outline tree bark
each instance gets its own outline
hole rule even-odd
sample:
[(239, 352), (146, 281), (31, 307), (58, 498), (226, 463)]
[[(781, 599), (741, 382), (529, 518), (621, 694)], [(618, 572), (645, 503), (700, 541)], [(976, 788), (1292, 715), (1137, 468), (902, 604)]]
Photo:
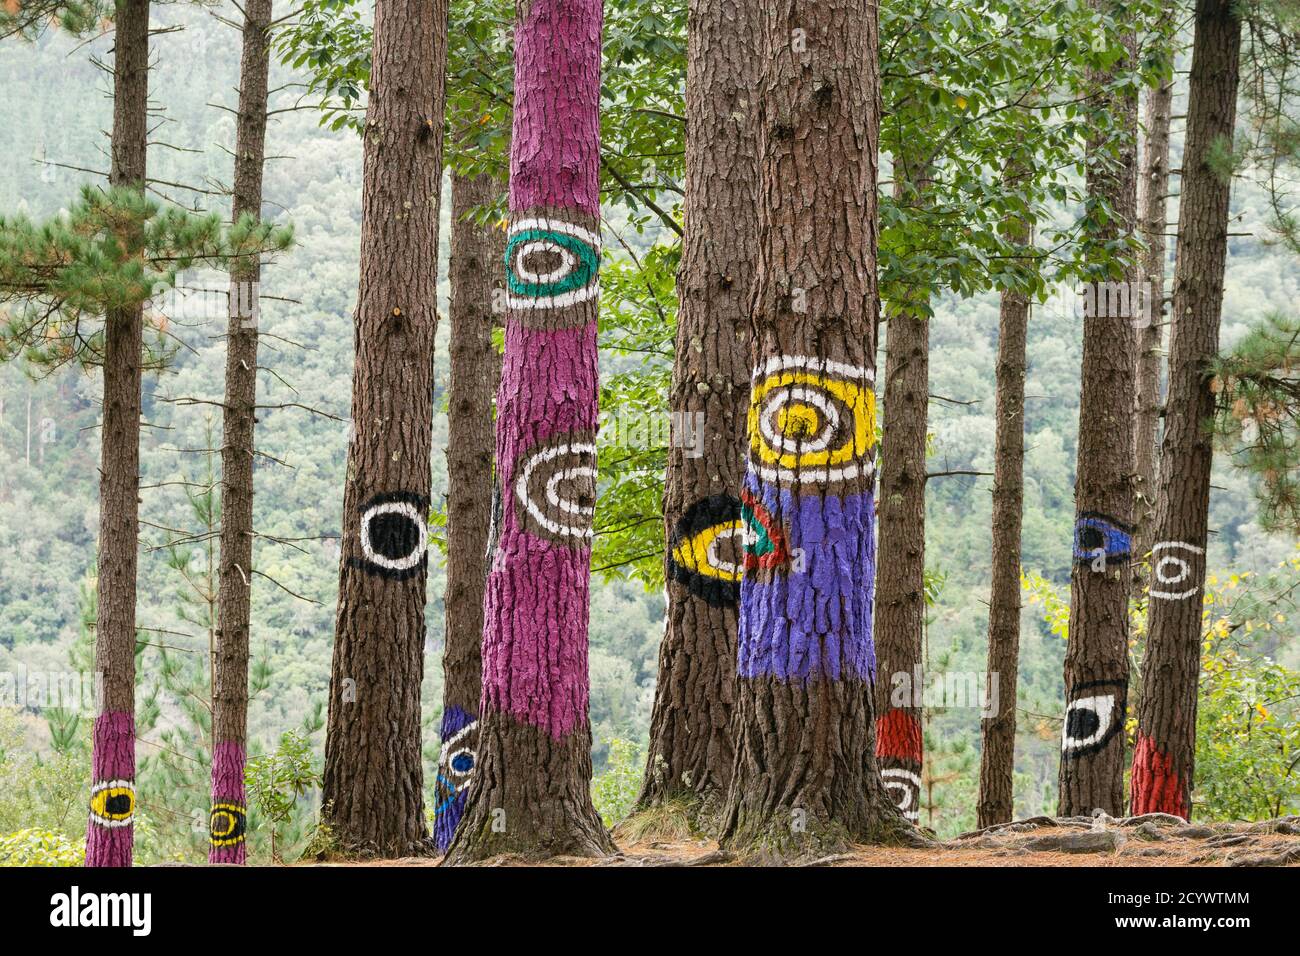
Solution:
[(1242, 26), (1231, 0), (1197, 0), (1173, 295), (1173, 318), (1169, 362), (1169, 392), (1161, 457), (1159, 502), (1148, 608), (1148, 635), (1139, 708), (1138, 734), (1132, 774), (1133, 813), (1164, 812), (1188, 818), (1193, 775), (1212, 444), (1208, 426), (1215, 406), (1208, 365), (1217, 353), (1223, 292), (1231, 179), (1211, 163), (1215, 152), (1233, 141)]
[(443, 713), (440, 731), (442, 747), (435, 788), (435, 843), (441, 852), (447, 851), (463, 813), (477, 748), (477, 718), (482, 687), (481, 645), (493, 483), (493, 396), (500, 378), (500, 361), (492, 341), (494, 299), (504, 287), (504, 232), (466, 217), (472, 210), (495, 202), (502, 186), (488, 173), (470, 177), (452, 174), (451, 314), (447, 465), (447, 580), (446, 584)]
[[(135, 617), (138, 540), (139, 445), (141, 400), (142, 306), (136, 305), (107, 311), (105, 321), (103, 370), (104, 384), (101, 453), (100, 517), (95, 666), (101, 689), (99, 708), (93, 729), (92, 790), (86, 854), (86, 866), (128, 866), (132, 863), (135, 768)], [(143, 190), (146, 176), (149, 46), (149, 0), (120, 0), (116, 12), (114, 50), (114, 102), (109, 186)], [(144, 237), (138, 232), (125, 238), (129, 252), (139, 254)]]
[[(245, 863), (246, 799), (244, 776), (246, 753), (253, 536), (254, 444), (258, 342), (260, 257), (252, 254), (231, 264), (223, 424), (219, 588), (213, 682), (213, 741), (209, 860), (213, 863)], [(274, 0), (245, 0), (232, 207), (232, 223), (246, 216), (261, 220), (270, 42), (269, 28)]]
[(507, 245), (506, 353), (497, 403), (494, 553), (486, 590), (477, 765), (464, 816), (445, 861), (459, 863), (512, 852), (536, 859), (558, 855), (601, 856), (614, 847), (591, 801), (588, 650), (589, 572), (596, 485), (595, 435), (598, 412), (596, 332), (600, 230), (598, 170), (601, 0), (518, 0), (515, 39), (515, 108), (511, 151), (510, 228)]
[(881, 781), (874, 754), (871, 606), (875, 564), (873, 494), (875, 442), (874, 363), (879, 307), (875, 275), (877, 154), (880, 116), (877, 7), (866, 0), (782, 1), (765, 6), (761, 15), (761, 77), (758, 85), (759, 249), (753, 312), (755, 370), (748, 423), (750, 461), (741, 495), (746, 528), (745, 569), (740, 600), (736, 705), (733, 722), (736, 751), (721, 844), (751, 859), (835, 852), (850, 842), (900, 838), (911, 831)]
[[(928, 279), (921, 279), (889, 313), (880, 473), (879, 550), (891, 558), (880, 565), (875, 606), (875, 636), (879, 677), (874, 688), (877, 718), (875, 752), (882, 777), (906, 820), (919, 821), (923, 762), (923, 708), (919, 705), (923, 668), (926, 452), (928, 417), (929, 320), (921, 307), (929, 295)], [(896, 158), (895, 194), (901, 198), (908, 190), (909, 173)], [(925, 190), (924, 176), (913, 176), (913, 189)]]
[(679, 280), (680, 305), (670, 406), (673, 420), (664, 498), (668, 608), (650, 731), (647, 766), (638, 806), (645, 809), (685, 797), (690, 803), (693, 820), (711, 829), (727, 789), (734, 753), (730, 734), (743, 537), (738, 494), (742, 483), (750, 364), (749, 307), (757, 254), (757, 171), (753, 120), (758, 42), (758, 5), (752, 0), (691, 0), (689, 13), (686, 130), (685, 234)]
[[(1157, 436), (1160, 419), (1163, 334), (1166, 311), (1164, 307), (1167, 208), (1170, 179), (1169, 165), (1173, 86), (1172, 79), (1146, 92), (1145, 118), (1146, 144), (1139, 183), (1140, 233), (1146, 247), (1141, 264), (1140, 280), (1144, 283), (1146, 315), (1150, 321), (1139, 331), (1136, 376), (1135, 438), (1136, 528), (1133, 567), (1136, 576), (1152, 546), (1156, 505)], [(1141, 584), (1135, 577), (1134, 588)]]
[[(1135, 332), (1131, 299), (1127, 298), (1131, 269), (1121, 273), (1119, 294), (1111, 294), (1110, 270), (1095, 270), (1084, 327), (1075, 494), (1076, 505), (1069, 628), (1064, 676), (1067, 703), (1062, 737), (1059, 813), (1066, 816), (1092, 813), (1098, 807), (1113, 816), (1121, 816), (1124, 800), (1125, 743), (1123, 730), (1128, 688), (1128, 603), (1132, 541), (1132, 489)], [(1108, 160), (1109, 133), (1090, 134), (1087, 144), (1087, 185), (1090, 198), (1108, 203), (1114, 215), (1094, 227), (1091, 238), (1097, 244), (1123, 241), (1132, 231), (1136, 210), (1136, 93), (1105, 92), (1098, 97), (1098, 108), (1121, 116), (1122, 128), (1117, 157)], [(1103, 89), (1134, 61), (1133, 36), (1125, 37), (1125, 55), (1109, 72), (1094, 72), (1090, 78), (1095, 90)], [(1113, 14), (1116, 0), (1093, 0), (1094, 8)]]
[(423, 810), (420, 703), (425, 627), (429, 496), (431, 481), (432, 366), (436, 321), (436, 264), (444, 117), (447, 0), (378, 0), (373, 33), (373, 68), (365, 136), (360, 283), (356, 316), (356, 357), (352, 401), (353, 439), (350, 445), (344, 505), (343, 543), (323, 788), (323, 814), (339, 849), (397, 857), (426, 850), (428, 836)]
[[(1009, 289), (1001, 294), (996, 387), (995, 459), (991, 527), (991, 580), (988, 632), (988, 665), (986, 683), (995, 712), (982, 721), (982, 737), (978, 819), (980, 828), (1013, 820), (1014, 804), (1014, 768), (1021, 603), (1021, 540), (1023, 496), (1025, 378), (1027, 373), (1026, 341), (1030, 304), (1027, 294)], [(1023, 246), (1031, 240), (1028, 224), (1014, 219), (1007, 230), (1007, 240)]]

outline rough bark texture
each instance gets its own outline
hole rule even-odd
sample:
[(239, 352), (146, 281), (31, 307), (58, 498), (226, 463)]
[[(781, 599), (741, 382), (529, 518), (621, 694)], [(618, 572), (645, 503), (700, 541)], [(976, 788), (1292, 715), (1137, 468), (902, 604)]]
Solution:
[(1156, 504), (1157, 434), (1160, 420), (1163, 332), (1166, 311), (1164, 306), (1167, 212), (1170, 177), (1169, 164), (1173, 85), (1172, 79), (1147, 92), (1144, 120), (1146, 143), (1139, 183), (1139, 231), (1147, 248), (1142, 259), (1139, 280), (1146, 283), (1147, 309), (1151, 321), (1138, 332), (1136, 377), (1135, 438), (1136, 528), (1133, 566), (1136, 574), (1152, 547)]
[(721, 844), (747, 857), (760, 859), (834, 852), (848, 842), (898, 838), (910, 831), (879, 776), (874, 754), (871, 605), (874, 576), (874, 364), (879, 304), (875, 281), (877, 153), (879, 118), (877, 7), (865, 0), (779, 1), (765, 6), (760, 16), (761, 76), (758, 86), (759, 250), (753, 313), (755, 370), (748, 423), (750, 460), (741, 497), (747, 526), (738, 641), (738, 681), (733, 722), (736, 751)]
[[(1059, 780), (1061, 815), (1088, 814), (1099, 808), (1114, 816), (1121, 816), (1124, 800), (1125, 743), (1123, 729), (1128, 687), (1128, 597), (1131, 584), (1133, 431), (1135, 334), (1132, 301), (1096, 283), (1084, 319), (1080, 410), (1075, 489), (1076, 519), (1074, 536), (1069, 633), (1064, 670), (1066, 701)], [(1136, 210), (1136, 94), (1107, 93), (1104, 107), (1122, 115), (1124, 132), (1118, 145), (1098, 135), (1088, 138), (1087, 183), (1090, 196), (1107, 201), (1114, 214), (1092, 234), (1095, 243), (1120, 241), (1132, 231)], [(1114, 81), (1114, 73), (1096, 73), (1091, 80), (1098, 89)], [(1127, 43), (1127, 52), (1113, 71), (1127, 68), (1135, 53)], [(1109, 9), (1116, 0), (1092, 0), (1097, 9)], [(1126, 273), (1118, 280), (1127, 286), (1130, 276)], [(1116, 145), (1118, 156), (1106, 155)]]
[[(1006, 290), (1001, 297), (996, 385), (995, 459), (991, 527), (991, 582), (989, 606), (987, 688), (997, 687), (996, 712), (982, 721), (982, 737), (978, 821), (979, 828), (1013, 820), (1013, 784), (1021, 604), (1021, 545), (1024, 449), (1024, 397), (1027, 368), (1026, 341), (1030, 305), (1027, 294)], [(1019, 221), (1011, 222), (1007, 239), (1022, 244), (1029, 242), (1029, 229)]]
[[(919, 277), (918, 286), (907, 291), (903, 302), (893, 303), (888, 318), (880, 477), (879, 550), (891, 560), (879, 563), (874, 628), (879, 673), (875, 693), (877, 719), (875, 752), (883, 780), (907, 820), (919, 821), (923, 759), (923, 733), (918, 681), (923, 673), (926, 451), (928, 408), (929, 322), (915, 300), (929, 294), (928, 277)], [(896, 195), (904, 195), (907, 172), (896, 162)]]
[[(141, 399), (142, 308), (138, 305), (109, 311), (105, 317), (100, 504), (95, 669), (103, 690), (93, 732), (92, 791), (86, 854), (87, 866), (130, 866), (132, 861), (135, 763), (134, 754), (135, 617), (138, 534), (139, 448)], [(114, 108), (111, 141), (110, 186), (143, 188), (146, 175), (149, 45), (149, 0), (121, 0), (117, 8), (114, 47)], [(127, 236), (129, 247), (139, 249), (143, 236)]]
[(753, 0), (691, 0), (689, 13), (686, 131), (685, 235), (679, 281), (680, 306), (670, 407), (674, 418), (664, 500), (666, 536), (667, 623), (661, 649), (646, 771), (638, 805), (644, 809), (682, 796), (695, 801), (698, 821), (709, 826), (727, 790), (734, 753), (730, 734), (743, 537), (738, 494), (742, 483), (751, 356), (749, 307), (757, 254), (757, 170), (754, 135), (755, 85), (758, 44), (758, 4)]
[(515, 37), (515, 100), (510, 189), (511, 226), (507, 244), (506, 350), (497, 404), (496, 457), (498, 462), (493, 561), (487, 582), (478, 762), (463, 820), (446, 860), (461, 863), (498, 854), (599, 856), (614, 848), (591, 800), (588, 652), (589, 572), (596, 483), (594, 440), (598, 413), (596, 331), (600, 229), (598, 184), (600, 43), (603, 11), (600, 0), (519, 0)]
[(444, 108), (447, 0), (380, 0), (375, 11), (372, 79), (365, 138), (360, 282), (355, 324), (356, 361), (352, 397), (353, 440), (350, 444), (344, 506), (343, 542), (324, 774), (323, 817), (343, 851), (398, 856), (425, 850), (428, 838), (423, 809), (420, 702), (425, 626), (429, 497), (431, 476), (432, 365), (436, 322), (436, 264)]
[[(223, 424), (218, 628), (214, 658), (212, 796), (209, 860), (214, 863), (243, 863), (245, 859), (246, 798), (244, 780), (247, 717), (253, 535), (253, 475), (259, 308), (260, 258), (254, 254), (231, 264)], [(274, 0), (245, 0), (231, 221), (238, 222), (242, 216), (261, 217), (270, 45), (269, 28)]]
[(469, 218), (467, 214), (496, 200), (502, 185), (489, 174), (468, 177), (452, 174), (452, 234), (450, 268), (450, 367), (447, 460), (447, 578), (445, 598), (445, 626), (443, 715), (440, 730), (442, 748), (435, 787), (435, 841), (440, 852), (448, 849), (463, 812), (477, 752), (477, 718), (482, 687), (481, 645), (493, 483), (493, 396), (500, 378), (500, 362), (492, 342), (493, 300), (504, 286), (504, 231)]
[(1132, 775), (1132, 805), (1135, 813), (1162, 812), (1188, 817), (1193, 771), (1212, 446), (1208, 424), (1215, 406), (1207, 364), (1217, 352), (1222, 303), (1231, 181), (1209, 165), (1210, 155), (1233, 136), (1239, 75), (1241, 25), (1230, 0), (1197, 0), (1173, 296), (1173, 318), (1169, 363), (1169, 392), (1161, 459), (1156, 541), (1153, 547), (1146, 656), (1144, 660), (1137, 743)]

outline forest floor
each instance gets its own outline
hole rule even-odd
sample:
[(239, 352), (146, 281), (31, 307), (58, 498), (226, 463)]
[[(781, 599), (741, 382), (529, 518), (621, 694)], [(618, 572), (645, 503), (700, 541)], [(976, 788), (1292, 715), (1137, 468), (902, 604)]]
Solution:
[[(991, 828), (919, 848), (860, 846), (841, 854), (803, 862), (798, 865), (849, 867), (925, 867), (940, 866), (985, 867), (1030, 866), (1043, 867), (1300, 866), (1300, 816), (1249, 824), (1187, 824), (1177, 818), (1154, 814), (1143, 817), (1099, 820), (1035, 818)], [(711, 840), (686, 839), (669, 841), (649, 840), (619, 844), (620, 855), (604, 860), (557, 858), (542, 865), (573, 866), (731, 866), (739, 862)], [(340, 865), (436, 866), (438, 859), (413, 858), (400, 860), (356, 862)], [(503, 856), (484, 865), (528, 865), (523, 861)]]

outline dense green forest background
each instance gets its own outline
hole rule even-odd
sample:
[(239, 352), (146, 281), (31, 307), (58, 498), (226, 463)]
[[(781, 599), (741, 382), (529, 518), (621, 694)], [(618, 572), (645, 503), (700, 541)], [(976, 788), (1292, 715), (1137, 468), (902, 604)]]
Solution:
[[(285, 730), (301, 730), (319, 761), (333, 635), (360, 224), (361, 144), (354, 131), (325, 129), (303, 99), (302, 78), (277, 66), (266, 181), (267, 217), (295, 226), (297, 246), (263, 274), (261, 400), (288, 406), (263, 411), (257, 433), (256, 554), (267, 576), (253, 584), (254, 691), (248, 718), (252, 753), (274, 750)], [(219, 397), (224, 359), (225, 276), (191, 273), (184, 305), (171, 293), (154, 315), (178, 347), (168, 371), (146, 377), (142, 461), (144, 542), (139, 581), (141, 707), (148, 712), (138, 838), (141, 861), (206, 852), (207, 778), (193, 728), (201, 727), (208, 612), (201, 597), (211, 557), (207, 539), (165, 547), (182, 533), (201, 533), (213, 518), (193, 483), (210, 482), (220, 424), (215, 407), (183, 400)], [(0, 366), (0, 673), (11, 675), (6, 694), (29, 675), (89, 670), (86, 616), (95, 563), (99, 380), (70, 369), (33, 382), (19, 363)], [(1028, 353), (1023, 561), (1028, 576), (1020, 674), (1016, 816), (1054, 812), (1063, 692), (1061, 600), (1068, 596), (1082, 323), (1077, 298), (1064, 289), (1033, 309)], [(90, 59), (107, 55), (111, 34), (85, 45), (52, 32), (35, 44), (0, 44), (0, 74), (9, 120), (0, 126), (0, 149), (9, 167), (0, 181), (0, 209), (50, 216), (107, 167), (108, 77)], [(660, 559), (644, 559), (597, 575), (591, 608), (591, 712), (599, 804), (611, 818), (627, 805), (642, 768), (665, 605), (656, 581), (635, 576)], [(234, 132), (232, 106), (238, 67), (237, 36), (198, 7), (165, 5), (155, 12), (156, 25), (186, 28), (155, 37), (152, 100), (157, 112), (149, 159), (152, 178), (216, 191), (229, 181)], [(990, 476), (934, 477), (927, 498), (927, 553), (935, 587), (926, 640), (930, 673), (984, 681)], [(1265, 594), (1270, 603), (1230, 632), (1251, 653), (1300, 670), (1300, 647), (1285, 594), (1300, 575), (1300, 552), (1293, 537), (1262, 531), (1249, 477), (1218, 456), (1211, 509), (1210, 590), (1222, 603)], [(992, 472), (998, 300), (993, 296), (937, 301), (931, 339), (933, 472)], [(0, 771), (24, 782), (0, 788), (0, 834), (37, 825), (79, 841), (88, 758), (75, 743), (88, 738), (89, 722), (51, 720), (32, 700), (16, 711), (0, 698)], [(1300, 290), (1293, 257), (1267, 242), (1265, 193), (1243, 178), (1235, 185), (1222, 337), (1228, 346), (1265, 314), (1291, 310)], [(974, 827), (980, 710), (969, 700), (931, 708), (927, 722), (928, 809), (920, 820), (945, 836)], [(441, 688), (443, 568), (432, 563), (423, 695), (427, 762), (436, 760)], [(665, 384), (669, 358), (606, 349), (602, 369)], [(609, 226), (640, 256), (670, 236), (629, 225), (626, 209), (608, 210)], [(446, 419), (434, 420), (434, 502), (445, 489)], [(220, 197), (159, 182), (156, 192), (187, 205), (221, 209)], [(626, 419), (601, 436), (605, 442), (663, 440), (661, 429), (628, 429)], [(438, 332), (435, 407), (445, 408), (446, 323)], [(613, 336), (624, 319), (618, 295), (606, 295), (601, 328)], [(439, 291), (445, 309), (449, 201), (444, 189)], [(611, 243), (607, 270), (626, 269), (627, 254)], [(301, 820), (286, 827), (287, 843), (307, 840)], [(1173, 166), (1179, 166), (1181, 123), (1174, 122)], [(198, 809), (202, 827), (179, 827)], [(310, 791), (294, 819), (310, 815)], [(1289, 781), (1292, 813), (1300, 788)]]

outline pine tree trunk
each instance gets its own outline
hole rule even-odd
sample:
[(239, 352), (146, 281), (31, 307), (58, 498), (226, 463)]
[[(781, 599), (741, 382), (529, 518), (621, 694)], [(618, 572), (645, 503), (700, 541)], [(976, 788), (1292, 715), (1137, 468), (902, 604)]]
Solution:
[(356, 315), (356, 357), (352, 401), (353, 438), (350, 444), (344, 506), (343, 543), (323, 788), (324, 817), (340, 850), (392, 856), (421, 852), (428, 847), (423, 805), (420, 704), (425, 628), (429, 497), (431, 481), (432, 366), (436, 320), (436, 271), (445, 88), (447, 0), (378, 0), (375, 13), (372, 79), (365, 138), (360, 282)]
[(670, 405), (673, 419), (664, 501), (668, 606), (640, 807), (647, 808), (685, 797), (697, 822), (711, 828), (729, 782), (734, 752), (730, 735), (743, 538), (738, 493), (742, 483), (750, 365), (750, 300), (757, 252), (756, 165), (753, 130), (759, 6), (752, 0), (691, 0), (688, 32), (685, 233), (679, 281), (680, 304)]
[(750, 859), (836, 852), (850, 842), (903, 837), (910, 830), (881, 781), (874, 757), (871, 604), (874, 578), (874, 364), (879, 304), (875, 281), (877, 153), (880, 115), (876, 6), (863, 0), (782, 1), (764, 6), (761, 19), (761, 78), (758, 85), (759, 247), (753, 315), (755, 368), (749, 418), (749, 465), (741, 495), (746, 532), (745, 574), (741, 589), (734, 741), (737, 748), (721, 843)]
[(481, 645), (493, 483), (493, 396), (500, 377), (500, 361), (492, 341), (494, 299), (504, 285), (504, 231), (466, 217), (468, 212), (495, 201), (501, 187), (495, 178), (486, 174), (468, 177), (452, 174), (452, 231), (450, 273), (450, 370), (447, 459), (447, 580), (446, 584), (443, 713), (441, 728), (442, 751), (435, 788), (435, 841), (440, 852), (448, 849), (463, 812), (474, 765), (478, 733), (477, 720), (482, 686)]
[[(1136, 526), (1133, 567), (1136, 574), (1153, 543), (1156, 502), (1157, 437), (1161, 408), (1161, 355), (1163, 343), (1167, 205), (1170, 180), (1169, 164), (1173, 87), (1172, 79), (1146, 92), (1145, 118), (1146, 146), (1139, 183), (1140, 233), (1147, 248), (1142, 258), (1140, 280), (1145, 283), (1146, 310), (1150, 321), (1138, 332), (1137, 381), (1135, 420), (1135, 480), (1137, 484)], [(1141, 586), (1135, 578), (1134, 587)]]
[(1208, 365), (1217, 352), (1223, 292), (1231, 180), (1211, 164), (1213, 154), (1233, 139), (1242, 27), (1231, 0), (1197, 0), (1173, 296), (1173, 318), (1169, 362), (1169, 392), (1161, 457), (1159, 501), (1148, 610), (1148, 635), (1139, 708), (1138, 734), (1132, 774), (1133, 813), (1164, 812), (1188, 818), (1194, 768), (1195, 734), (1213, 440), (1207, 426), (1215, 408)]
[[(875, 752), (882, 778), (904, 816), (913, 823), (919, 821), (923, 759), (923, 708), (918, 704), (923, 667), (926, 453), (928, 410), (929, 322), (918, 300), (929, 295), (928, 285), (907, 290), (907, 300), (892, 304), (888, 318), (880, 477), (879, 550), (891, 558), (879, 566), (874, 622), (879, 676), (874, 690), (877, 718)], [(907, 171), (895, 163), (896, 196), (905, 195)], [(924, 189), (924, 181), (917, 178), (915, 188)]]
[(477, 768), (462, 823), (446, 859), (454, 864), (510, 852), (536, 858), (559, 855), (600, 856), (614, 847), (591, 801), (588, 647), (589, 571), (596, 488), (597, 366), (596, 334), (600, 225), (598, 175), (601, 0), (518, 0), (515, 39), (515, 101), (510, 188), (511, 223), (507, 246), (506, 352), (497, 404), (494, 552), (487, 585)]
[[(86, 866), (128, 866), (132, 863), (135, 768), (135, 615), (138, 544), (139, 445), (141, 404), (142, 306), (109, 310), (105, 318), (103, 369), (104, 384), (101, 441), (100, 521), (95, 666), (102, 693), (93, 731), (92, 786), (86, 855)], [(149, 48), (149, 0), (120, 0), (117, 8), (114, 44), (114, 106), (111, 142), (110, 186), (143, 189), (146, 173)], [(132, 251), (138, 251), (144, 238), (138, 234), (127, 238)]]
[[(1067, 705), (1061, 744), (1059, 814), (1091, 814), (1096, 808), (1118, 817), (1124, 805), (1125, 740), (1123, 730), (1128, 688), (1128, 601), (1132, 544), (1134, 363), (1136, 343), (1131, 301), (1103, 286), (1107, 274), (1098, 272), (1084, 322), (1080, 409), (1075, 491), (1076, 508), (1068, 642), (1064, 670)], [(1087, 145), (1087, 188), (1090, 196), (1107, 202), (1115, 214), (1091, 233), (1094, 243), (1119, 242), (1132, 232), (1136, 210), (1136, 94), (1109, 93), (1099, 97), (1099, 107), (1121, 115), (1123, 132), (1115, 159), (1104, 156), (1111, 143), (1108, 133), (1090, 135)], [(1110, 82), (1134, 57), (1131, 36), (1126, 38), (1126, 54), (1110, 73), (1095, 73), (1091, 80), (1097, 89)], [(1095, 8), (1113, 13), (1116, 0), (1092, 0)], [(1126, 270), (1117, 280), (1127, 288), (1131, 276)]]
[[(1014, 768), (1021, 603), (1021, 544), (1024, 450), (1024, 395), (1027, 370), (1026, 340), (1030, 305), (1027, 294), (1009, 289), (1001, 294), (996, 387), (995, 469), (992, 496), (991, 541), (991, 579), (988, 632), (988, 663), (986, 687), (996, 711), (982, 721), (982, 737), (978, 819), (979, 828), (1013, 820), (1014, 805)], [(1030, 242), (1029, 228), (1022, 222), (1012, 221), (1007, 234), (1008, 241), (1022, 245)]]
[[(252, 570), (254, 441), (258, 342), (260, 258), (253, 254), (231, 265), (223, 425), (219, 587), (213, 683), (213, 740), (209, 862), (244, 864), (246, 819), (245, 766)], [(273, 0), (246, 0), (233, 184), (232, 221), (237, 223), (242, 215), (261, 219), (270, 41), (269, 32)]]

